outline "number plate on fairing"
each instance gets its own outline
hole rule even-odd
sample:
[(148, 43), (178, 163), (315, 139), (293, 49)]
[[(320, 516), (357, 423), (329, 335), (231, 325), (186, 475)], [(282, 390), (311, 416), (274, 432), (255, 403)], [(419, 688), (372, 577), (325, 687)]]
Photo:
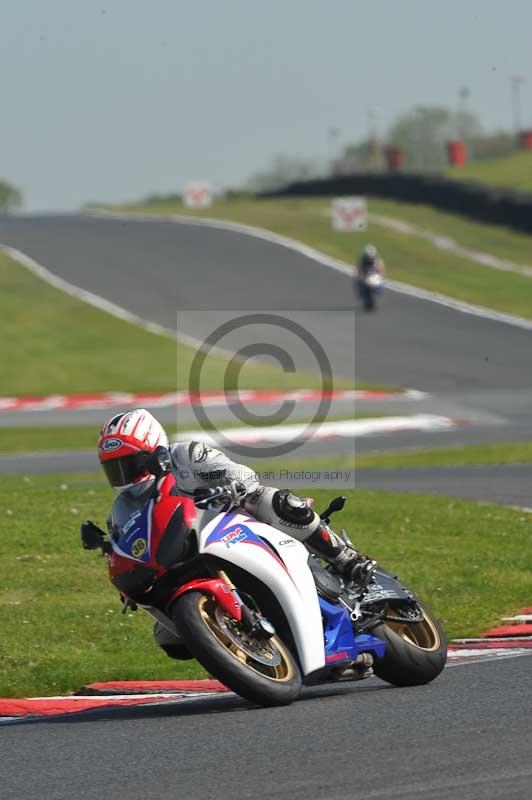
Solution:
[(391, 599), (395, 599), (415, 601), (417, 597), (405, 587), (400, 584), (394, 576), (379, 569), (376, 573), (376, 580), (368, 585), (366, 593), (361, 601), (361, 605)]
[(389, 589), (385, 589), (382, 585), (378, 584), (373, 584), (368, 587), (367, 593), (364, 598), (363, 602), (373, 602), (378, 600), (382, 600), (392, 598), (397, 598), (397, 592)]

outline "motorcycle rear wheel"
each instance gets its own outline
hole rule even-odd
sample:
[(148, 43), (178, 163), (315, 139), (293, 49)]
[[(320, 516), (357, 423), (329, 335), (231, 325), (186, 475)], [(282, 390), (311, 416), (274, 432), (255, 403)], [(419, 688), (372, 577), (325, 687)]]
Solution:
[(368, 290), (364, 302), (364, 309), (367, 311), (374, 311), (376, 308), (376, 303), (374, 295), (372, 291)]
[[(411, 686), (429, 683), (441, 673), (447, 660), (447, 647), (445, 635), (438, 621), (426, 607), (417, 603), (423, 614), (423, 620), (419, 622), (404, 622), (399, 619), (400, 613), (392, 608), (387, 611), (388, 620), (384, 621), (373, 628), (372, 633), (386, 642), (386, 651), (384, 657), (375, 659), (373, 667), (375, 673), (379, 678), (397, 686)], [(398, 617), (397, 622), (390, 620), (394, 616)]]
[(259, 705), (268, 706), (289, 704), (299, 696), (302, 683), (300, 671), (290, 651), (277, 636), (267, 639), (258, 639), (249, 635), (236, 620), (225, 614), (212, 597), (200, 592), (188, 592), (177, 599), (173, 609), (173, 620), (189, 650), (208, 672), (241, 696)]

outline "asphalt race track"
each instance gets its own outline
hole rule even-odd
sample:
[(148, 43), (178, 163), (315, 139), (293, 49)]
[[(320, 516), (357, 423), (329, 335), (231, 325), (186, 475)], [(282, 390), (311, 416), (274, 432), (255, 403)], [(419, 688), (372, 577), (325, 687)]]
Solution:
[[(531, 440), (532, 436), (532, 333), (504, 323), (465, 314), (437, 304), (388, 291), (379, 315), (354, 314), (351, 278), (284, 247), (236, 232), (175, 222), (122, 220), (74, 215), (38, 216), (0, 219), (0, 242), (14, 246), (69, 282), (96, 293), (153, 322), (201, 339), (227, 317), (225, 310), (294, 310), (285, 315), (292, 320), (302, 308), (301, 322), (308, 325), (325, 350), (335, 374), (363, 381), (411, 386), (431, 394), (417, 405), (403, 401), (369, 404), (357, 410), (379, 413), (433, 413), (463, 420), (465, 425), (444, 433), (408, 432), (357, 439), (357, 453), (379, 450)], [(529, 506), (530, 466), (510, 464), (506, 467), (356, 472), (358, 487), (446, 494), (523, 506)], [(73, 452), (50, 454), (25, 454), (0, 457), (0, 474), (23, 474), (94, 469), (97, 465), (94, 453)], [(100, 424), (103, 412), (49, 412), (3, 413), (0, 424)], [(303, 463), (306, 456), (353, 453), (353, 443), (345, 438), (306, 444), (295, 456)], [(163, 422), (176, 422), (176, 409), (168, 408), (154, 411)], [(231, 343), (235, 349), (248, 343), (249, 330), (237, 331)], [(316, 371), (315, 357), (303, 352), (303, 367)], [(178, 422), (195, 421), (190, 411), (180, 409)], [(353, 410), (340, 404), (331, 413)], [(198, 313), (183, 314), (182, 309), (196, 309)]]
[[(227, 317), (227, 310), (297, 310), (286, 314), (308, 325), (327, 353), (335, 374), (363, 381), (415, 387), (431, 394), (415, 411), (442, 414), (465, 420), (465, 426), (448, 433), (404, 433), (357, 440), (357, 451), (527, 440), (532, 439), (532, 332), (497, 321), (473, 316), (427, 301), (387, 291), (380, 314), (355, 314), (351, 278), (284, 247), (235, 232), (176, 222), (121, 220), (75, 215), (0, 218), (0, 241), (24, 252), (64, 279), (116, 303), (146, 319), (201, 339)], [(69, 469), (87, 469), (88, 455), (71, 456), (0, 458), (0, 473), (52, 471), (67, 459)], [(2, 414), (0, 424), (98, 424), (104, 415), (99, 411)], [(352, 442), (331, 440), (299, 452), (297, 456), (353, 452)], [(476, 474), (464, 472), (461, 477), (462, 496), (480, 497)], [(452, 483), (425, 474), (422, 491), (444, 492)], [(249, 330), (237, 331), (231, 343), (236, 349), (249, 341)], [(400, 489), (420, 487), (415, 473), (408, 487), (408, 473), (401, 474)], [(310, 353), (302, 354), (302, 368), (316, 370), (316, 361)], [(176, 421), (175, 408), (156, 411), (163, 421)], [(391, 405), (359, 408), (389, 414)], [(503, 494), (505, 486), (515, 494), (511, 478), (500, 489)], [(182, 314), (182, 309), (195, 309), (199, 312)], [(415, 410), (403, 404), (403, 414)]]
[[(532, 505), (532, 464), (449, 467), (357, 470), (346, 474), (345, 479), (340, 478), (331, 485), (331, 481), (326, 479), (309, 482), (308, 478), (292, 478), (289, 483), (292, 489), (324, 488), (340, 491), (351, 488), (443, 495), (484, 502), (528, 508)], [(0, 458), (0, 474), (25, 476), (50, 473), (89, 472), (100, 469), (94, 451), (81, 451), (76, 453), (67, 452), (13, 455)], [(280, 481), (264, 480), (263, 484), (276, 486)]]
[[(320, 340), (338, 375), (352, 376), (353, 346), (353, 289), (350, 277), (321, 266), (298, 253), (259, 239), (228, 231), (171, 222), (126, 221), (73, 215), (11, 218), (0, 219), (0, 243), (14, 246), (66, 280), (116, 303), (149, 320), (175, 330), (178, 310), (190, 309), (204, 312), (185, 315), (186, 333), (200, 338), (211, 330), (223, 310), (314, 310), (313, 318)], [(356, 315), (356, 379), (363, 381), (413, 387), (434, 393), (457, 392), (465, 396), (481, 391), (532, 390), (532, 333), (504, 324), (463, 314), (427, 301), (388, 291), (381, 315)], [(248, 343), (248, 331), (243, 331), (242, 342)], [(316, 369), (314, 359), (307, 366)]]
[(362, 684), (343, 683), (306, 689), (302, 699), (286, 708), (258, 709), (234, 698), (204, 699), (173, 710), (166, 708), (127, 711), (111, 718), (100, 712), (83, 721), (27, 723), (0, 729), (2, 760), (2, 800), (58, 800), (116, 798), (131, 800), (157, 800), (161, 798), (283, 800), (366, 798), (373, 800), (458, 800), (527, 800), (532, 786), (532, 766), (530, 762), (530, 706), (528, 692), (531, 658), (519, 657), (448, 669), (429, 686), (397, 690), (373, 678)]
[[(306, 689), (302, 699), (288, 708), (258, 709), (232, 698), (199, 701), (182, 709), (136, 709), (110, 718), (101, 712), (83, 720), (19, 724), (0, 729), (2, 800), (121, 798), (132, 800), (170, 798), (272, 798), (337, 800), (341, 798), (447, 800), (524, 800), (532, 795), (530, 684), (532, 659), (520, 657), (450, 668), (429, 686), (396, 690), (373, 678), (362, 684), (344, 684)], [(177, 308), (199, 308), (205, 313), (188, 317), (187, 333), (199, 338), (224, 309), (314, 309), (315, 329), (337, 372), (350, 377), (354, 344), (357, 380), (416, 387), (431, 393), (430, 407), (469, 417), (472, 425), (448, 435), (406, 435), (396, 440), (402, 446), (449, 444), (455, 440), (495, 441), (532, 438), (532, 333), (506, 324), (464, 314), (425, 301), (388, 291), (379, 315), (357, 315), (354, 336), (351, 280), (287, 249), (233, 233), (174, 223), (119, 221), (67, 215), (0, 219), (0, 241), (20, 249), (66, 280), (105, 297), (142, 316), (174, 329)], [(463, 496), (467, 482), (500, 502), (528, 506), (526, 486), (532, 486), (530, 467), (418, 471), (408, 486), (407, 471), (360, 473), (359, 484), (407, 490), (419, 487)], [(368, 449), (389, 449), (382, 437), (367, 444)]]

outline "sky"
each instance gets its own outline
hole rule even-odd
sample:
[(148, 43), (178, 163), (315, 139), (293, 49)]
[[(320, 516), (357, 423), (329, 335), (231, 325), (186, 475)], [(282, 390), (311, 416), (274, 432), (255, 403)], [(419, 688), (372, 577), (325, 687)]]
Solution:
[(92, 201), (115, 202), (134, 200), (151, 193), (179, 192), (187, 181), (207, 179), (216, 187), (237, 186), (279, 154), (323, 160), (333, 155), (329, 129), (339, 128), (338, 147), (368, 135), (368, 111), (375, 108), (378, 130), (384, 134), (396, 115), (419, 104), (457, 107), (459, 91), (464, 86), (470, 90), (469, 106), (487, 130), (512, 126), (510, 76), (522, 76), (523, 123), (532, 127), (532, 3), (528, 0), (333, 0), (192, 0), (4, 0), (0, 5), (0, 175), (22, 189), (27, 210), (68, 210)]

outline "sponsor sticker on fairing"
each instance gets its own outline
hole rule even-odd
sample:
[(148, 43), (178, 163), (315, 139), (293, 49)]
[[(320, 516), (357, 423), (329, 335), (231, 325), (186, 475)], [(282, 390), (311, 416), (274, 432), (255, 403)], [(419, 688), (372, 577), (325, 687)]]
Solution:
[(131, 544), (131, 552), (134, 557), (139, 559), (143, 556), (146, 551), (147, 547), (147, 541), (143, 538), (138, 538)]
[(237, 527), (229, 532), (219, 539), (221, 543), (225, 544), (226, 548), (230, 548), (232, 545), (242, 541), (247, 538), (247, 534), (241, 527)]
[(377, 583), (373, 583), (368, 586), (366, 590), (366, 600), (369, 599), (372, 601), (380, 600), (388, 598), (397, 598), (397, 591), (393, 590), (386, 589), (381, 585)]
[(123, 526), (122, 529), (122, 534), (128, 533), (133, 526), (141, 515), (143, 513), (140, 511), (135, 511)]

